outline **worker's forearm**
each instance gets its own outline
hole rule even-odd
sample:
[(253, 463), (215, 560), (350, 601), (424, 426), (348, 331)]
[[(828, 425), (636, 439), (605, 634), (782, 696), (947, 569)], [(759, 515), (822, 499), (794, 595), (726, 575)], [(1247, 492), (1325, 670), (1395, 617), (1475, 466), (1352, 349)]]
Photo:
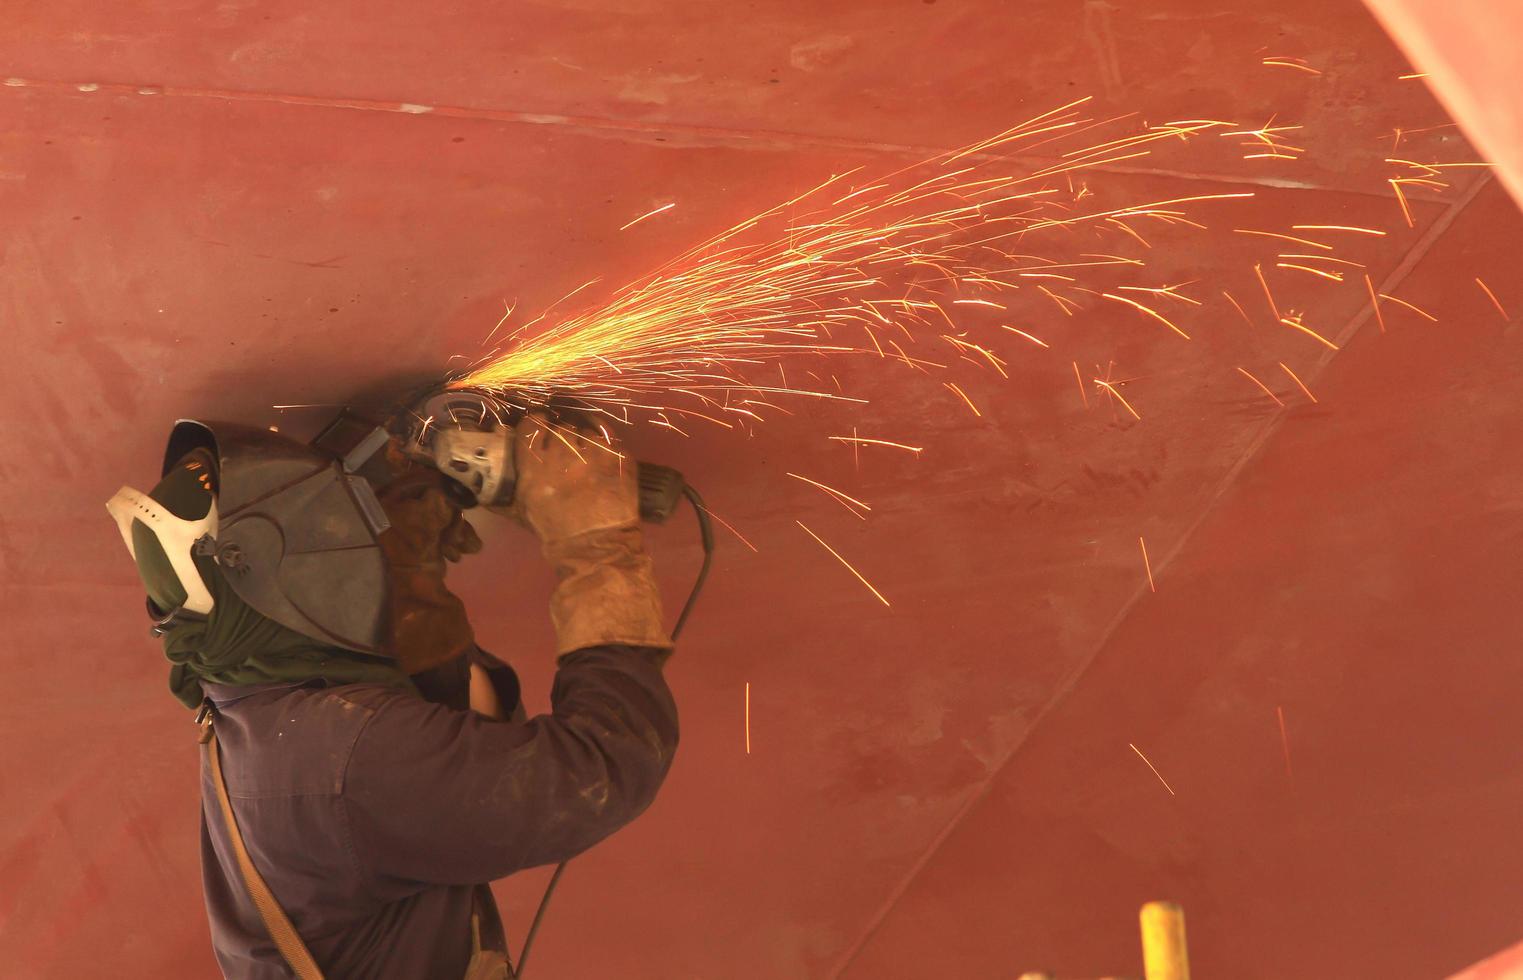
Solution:
[(469, 711), (451, 711), (413, 697), (387, 695), (356, 746), (347, 773), (345, 794), (359, 859), (384, 875), (425, 882), (464, 884), (500, 878), (523, 868), (559, 861), (574, 856), (630, 822), (651, 804), (671, 765), (678, 738), (676, 708), (659, 666), (663, 651), (623, 647), (594, 647), (562, 656), (552, 691), (553, 712), (519, 723), (491, 721)]
[(539, 728), (536, 739), (551, 765), (543, 833), (523, 860), (525, 866), (559, 861), (578, 853), (635, 818), (649, 806), (670, 768), (678, 740), (677, 709), (660, 667), (670, 650), (648, 648), (603, 646), (582, 649), (563, 656), (552, 689), (552, 714), (529, 720), (528, 726)]

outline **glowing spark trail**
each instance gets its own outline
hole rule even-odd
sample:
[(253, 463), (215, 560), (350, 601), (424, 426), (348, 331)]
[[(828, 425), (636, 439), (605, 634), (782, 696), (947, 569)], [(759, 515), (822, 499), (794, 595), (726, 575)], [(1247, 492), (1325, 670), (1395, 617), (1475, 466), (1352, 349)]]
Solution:
[[(1207, 280), (1194, 290), (1157, 280), (1160, 270), (1192, 267), (1198, 252), (1251, 253), (1236, 267), (1255, 276), (1273, 320), (1337, 352), (1339, 346), (1307, 325), (1308, 311), (1282, 306), (1299, 282), (1277, 297), (1270, 281), (1282, 270), (1351, 286), (1361, 277), (1383, 332), (1383, 300), (1426, 312), (1376, 291), (1363, 263), (1336, 255), (1333, 236), (1385, 236), (1381, 228), (1307, 221), (1272, 230), (1242, 227), (1251, 191), (1140, 199), (1108, 186), (1102, 169), (1164, 152), (1190, 154), (1193, 146), (1223, 138), (1248, 160), (1275, 157), (1294, 164), (1313, 134), (1295, 123), (1193, 119), (1147, 125), (1138, 113), (1091, 119), (1089, 99), (1078, 99), (980, 141), (884, 172), (840, 172), (771, 207), (742, 218), (623, 286), (585, 282), (488, 350), (449, 384), (493, 397), (509, 412), (562, 403), (624, 425), (644, 423), (685, 435), (688, 422), (709, 422), (746, 433), (779, 414), (793, 416), (801, 398), (826, 411), (869, 404), (817, 362), (854, 357), (913, 381), (932, 377), (980, 419), (987, 413), (968, 396), (965, 381), (933, 373), (971, 368), (1009, 378), (1040, 357), (1031, 347), (1060, 350), (1070, 361), (1085, 409), (1091, 383), (1136, 421), (1142, 417), (1107, 372), (1083, 373), (1069, 348), (1091, 324), (1113, 330), (1092, 335), (1098, 342), (1137, 343), (1137, 315), (1188, 341), (1226, 301), (1251, 329), (1256, 323), (1232, 293)], [(1481, 163), (1422, 162), (1419, 139), (1410, 139), (1407, 160), (1386, 155), (1383, 135), (1370, 151), (1394, 171), (1381, 172), (1412, 225), (1407, 193), (1416, 187), (1425, 199), (1440, 195), (1452, 170)], [(859, 437), (850, 420), (829, 439), (852, 447), (883, 446), (919, 455), (920, 445)], [(791, 472), (863, 518), (866, 503)], [(1301, 58), (1275, 56), (1263, 64), (1319, 74)], [(881, 594), (821, 538), (800, 525), (887, 605)], [(1286, 402), (1244, 367), (1237, 369), (1282, 407)], [(1279, 366), (1312, 403), (1317, 398), (1283, 361)], [(627, 229), (674, 207), (666, 203), (622, 226)], [(1485, 283), (1476, 279), (1502, 315), (1508, 314)], [(1180, 236), (1188, 239), (1190, 262), (1181, 262)]]
[(1321, 71), (1312, 67), (1302, 58), (1285, 56), (1265, 57), (1262, 61), (1265, 66), (1272, 66), (1292, 68), (1315, 75), (1322, 75)]
[(1379, 298), (1374, 289), (1372, 281), (1367, 273), (1364, 278), (1372, 307), (1376, 317), (1379, 329), (1382, 334), (1386, 332), (1386, 327), (1379, 304)]
[(1103, 298), (1112, 300), (1126, 304), (1162, 323), (1185, 340), (1189, 340), (1190, 336), (1162, 314), (1138, 302), (1125, 297), (1110, 293), (1103, 293)]
[(1375, 236), (1384, 236), (1388, 233), (1383, 230), (1372, 229), (1356, 226), (1330, 225), (1292, 225), (1293, 230), (1315, 230), (1342, 231)]
[[(870, 404), (824, 364), (846, 358), (910, 385), (936, 381), (981, 419), (1002, 402), (975, 405), (959, 372), (972, 370), (1010, 380), (1017, 394), (1042, 391), (1029, 374), (1069, 358), (1085, 410), (1091, 383), (1109, 397), (1111, 422), (1142, 418), (1103, 363), (1122, 347), (1173, 344), (1154, 324), (1185, 340), (1213, 328), (1228, 304), (1250, 328), (1247, 338), (1233, 327), (1224, 341), (1301, 347), (1279, 327), (1289, 328), (1336, 352), (1340, 347), (1308, 325), (1340, 311), (1304, 308), (1302, 295), (1364, 284), (1382, 333), (1385, 301), (1437, 319), (1409, 303), (1377, 292), (1364, 263), (1340, 256), (1335, 246), (1384, 237), (1382, 228), (1317, 222), (1343, 216), (1284, 207), (1278, 230), (1241, 227), (1265, 212), (1251, 190), (1150, 199), (1109, 171), (1201, 172), (1218, 166), (1223, 149), (1247, 183), (1274, 185), (1274, 207), (1305, 175), (1291, 175), (1318, 134), (1294, 121), (1191, 118), (1150, 125), (1139, 111), (1104, 118), (1082, 97), (981, 140), (913, 163), (839, 172), (758, 213), (737, 212), (705, 239), (623, 285), (586, 281), (524, 324), (505, 314), (473, 363), (450, 378), (451, 387), (488, 395), (510, 414), (551, 405), (583, 410), (609, 426), (646, 424), (687, 436), (689, 423), (708, 422), (749, 436), (780, 414), (831, 426), (859, 466), (862, 446), (921, 454), (918, 435), (894, 433), (905, 441), (865, 438), (840, 413)], [(1384, 169), (1371, 172), (1373, 191), (1395, 194), (1406, 226), (1416, 227), (1409, 194), (1420, 195), (1422, 208), (1443, 196), (1456, 169), (1485, 164), (1434, 160), (1420, 134), (1448, 126), (1396, 130), (1387, 156), (1387, 135), (1369, 134), (1368, 155)], [(1255, 276), (1272, 319), (1258, 321), (1219, 281), (1167, 283), (1171, 269), (1220, 269), (1226, 261), (1235, 274)], [(880, 376), (871, 389), (875, 402), (911, 406), (924, 397)], [(789, 472), (865, 520), (869, 505), (823, 483)], [(883, 603), (890, 602), (828, 543), (800, 521), (799, 526)], [(1302, 57), (1272, 56), (1263, 65), (1319, 75)], [(1243, 366), (1236, 369), (1283, 408), (1287, 402)], [(1228, 348), (1211, 336), (1193, 356), (1213, 359)], [(1318, 400), (1285, 361), (1278, 365), (1310, 402)], [(676, 206), (668, 202), (622, 225), (627, 230)], [(1475, 281), (1505, 319), (1508, 312), (1479, 277)], [(1151, 591), (1156, 589), (1144, 539), (1138, 538)], [(755, 546), (725, 521), (707, 512), (754, 552)], [(1093, 375), (1079, 368), (1077, 357), (1097, 361)], [(1178, 377), (1187, 372), (1163, 366), (1157, 375)], [(1195, 164), (1202, 145), (1211, 163)], [(1390, 227), (1407, 233), (1392, 211)]]
[(745, 750), (748, 756), (751, 752), (750, 715), (750, 686), (749, 682), (745, 682), (744, 701), (744, 716)]
[(1475, 277), (1475, 281), (1491, 302), (1506, 321), (1510, 322), (1511, 318), (1490, 288), (1479, 277)]
[(1146, 547), (1144, 538), (1139, 536), (1139, 543), (1141, 550), (1150, 591), (1156, 593), (1156, 587), (1151, 569), (1150, 561)]
[[(1068, 317), (1083, 307), (1066, 285), (1132, 306), (1187, 339), (1187, 331), (1156, 310), (1119, 293), (1076, 286), (1078, 273), (1099, 277), (1107, 267), (1141, 267), (1142, 258), (1084, 251), (1071, 260), (1008, 251), (1013, 244), (1035, 243), (1039, 234), (1067, 244), (1078, 229), (1143, 241), (1130, 225), (1150, 221), (1204, 230), (1180, 208), (1252, 198), (1251, 192), (1192, 195), (1130, 204), (1074, 206), (1096, 195), (1084, 182), (1076, 190), (1071, 173), (1149, 154), (1163, 142), (1178, 143), (1235, 125), (1223, 120), (1186, 120), (1135, 128), (1087, 147), (1065, 150), (1060, 165), (1022, 173), (1004, 153), (1102, 126), (1081, 115), (1082, 99), (1023, 122), (988, 140), (866, 180), (853, 171), (833, 176), (787, 201), (729, 227), (582, 311), (530, 321), (451, 384), (490, 394), (514, 411), (565, 399), (625, 424), (643, 419), (675, 431), (683, 418), (713, 421), (738, 414), (748, 426), (768, 410), (787, 411), (770, 395), (861, 403), (842, 393), (786, 383), (769, 389), (747, 379), (755, 369), (801, 356), (890, 356), (920, 371), (945, 367), (910, 354), (890, 333), (912, 343), (931, 332), (1005, 376), (1005, 363), (995, 351), (968, 334), (981, 324), (952, 319), (986, 310), (1010, 311), (1012, 301), (1049, 301)], [(1146, 292), (1199, 306), (1170, 287), (1101, 280), (1097, 286)], [(1274, 144), (1274, 133), (1293, 127), (1267, 125), (1252, 132)], [(1024, 327), (1006, 329), (1037, 345), (1051, 345)], [(942, 382), (977, 414), (981, 412), (955, 382)], [(1053, 289), (1030, 281), (1037, 276), (1056, 284)]]
[(743, 535), (732, 525), (721, 517), (705, 506), (701, 508), (705, 514), (717, 521), (728, 530), (748, 548), (754, 553), (759, 553), (759, 550)]
[(785, 475), (811, 485), (825, 492), (842, 504), (857, 517), (861, 518), (863, 515), (856, 512), (853, 508), (859, 508), (864, 511), (871, 511), (871, 507), (865, 503), (840, 491), (811, 479), (788, 471)]
[(971, 400), (961, 388), (952, 382), (943, 382), (944, 386), (955, 393), (972, 411), (975, 417), (981, 417), (981, 413)]
[(1283, 319), (1260, 265), (1255, 264), (1254, 269), (1256, 275), (1265, 295), (1267, 301), (1272, 312), (1277, 319)]
[(1222, 290), (1223, 295), (1247, 324), (1251, 327), (1253, 325), (1252, 321), (1235, 298), (1226, 290)]
[(1285, 407), (1285, 403), (1271, 390), (1265, 385), (1259, 379), (1242, 367), (1238, 367), (1237, 370), (1255, 384), (1259, 388), (1280, 407)]
[(1292, 369), (1282, 362), (1278, 364), (1285, 372), (1298, 386), (1312, 403), (1317, 403), (1318, 399), (1314, 396), (1308, 388), (1295, 373)]
[(672, 202), (659, 207), (636, 218), (619, 228), (618, 231), (623, 231), (657, 214), (661, 213), (674, 207), (676, 202)]
[(923, 452), (923, 447), (917, 447), (890, 441), (872, 438), (836, 436), (831, 436), (827, 439), (859, 445), (872, 445), (890, 447), (905, 450), (915, 454)]
[(1296, 317), (1282, 317), (1280, 322), (1285, 325), (1303, 333), (1311, 337), (1330, 349), (1338, 352), (1339, 347), (1315, 331), (1305, 325)]
[(890, 605), (887, 599), (832, 547), (801, 522), (796, 520), (798, 525), (833, 556), (865, 586), (869, 589), (876, 598), (886, 606)]
[(1050, 345), (1025, 331), (1006, 325), (1002, 325), (1003, 329), (1019, 335), (1039, 346), (1043, 348), (1049, 348)]
[(1397, 178), (1390, 178), (1387, 182), (1391, 187), (1395, 194), (1408, 227), (1415, 227), (1415, 223), (1410, 210), (1407, 199), (1401, 187), (1408, 181)]
[(1115, 385), (1110, 382), (1100, 379), (1093, 379), (1095, 384), (1101, 387), (1123, 405), (1126, 409), (1135, 419), (1140, 421), (1141, 416), (1124, 397), (1120, 394)]
[(1396, 303), (1409, 309), (1432, 322), (1437, 322), (1437, 318), (1413, 304), (1395, 297), (1388, 294), (1380, 293), (1379, 297)]
[(1367, 267), (1361, 263), (1331, 256), (1290, 253), (1281, 253), (1277, 258), (1284, 259), (1294, 258), (1309, 261), (1315, 261), (1343, 265), (1358, 268)]
[(1336, 282), (1342, 282), (1344, 277), (1339, 273), (1325, 271), (1298, 264), (1281, 262), (1276, 265), (1280, 268), (1304, 272)]
[(1131, 748), (1144, 762), (1169, 792), (1173, 796), (1177, 795), (1161, 774), (1156, 768), (1138, 748), (1132, 743), (1128, 743)]
[(1245, 229), (1233, 229), (1234, 233), (1260, 236), (1281, 239), (1303, 245), (1327, 250), (1331, 250), (1332, 246), (1304, 238), (1276, 233)]

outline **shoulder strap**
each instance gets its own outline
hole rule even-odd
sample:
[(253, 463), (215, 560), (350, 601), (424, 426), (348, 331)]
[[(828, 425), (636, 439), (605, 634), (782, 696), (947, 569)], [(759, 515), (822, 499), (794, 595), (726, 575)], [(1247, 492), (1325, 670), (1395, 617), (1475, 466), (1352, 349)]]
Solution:
[(323, 974), (251, 859), (236, 821), (225, 784), (216, 737), (209, 712), (202, 721), (203, 729), (201, 737), (226, 829), (234, 850), (244, 884), (272, 939), (288, 965), (300, 980), (322, 980)]

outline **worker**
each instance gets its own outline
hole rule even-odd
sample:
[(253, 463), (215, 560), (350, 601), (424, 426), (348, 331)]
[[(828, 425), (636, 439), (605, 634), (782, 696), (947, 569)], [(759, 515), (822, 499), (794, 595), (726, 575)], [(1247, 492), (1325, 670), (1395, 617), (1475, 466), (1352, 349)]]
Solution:
[(170, 689), (203, 723), (201, 858), (205, 899), (217, 961), (227, 978), (496, 978), (513, 976), (488, 883), (520, 870), (570, 859), (627, 824), (650, 805), (672, 762), (678, 736), (676, 709), (662, 669), (672, 649), (640, 528), (634, 471), (608, 446), (581, 450), (535, 414), (513, 436), (518, 486), (510, 514), (535, 533), (557, 578), (550, 607), (559, 658), (549, 713), (525, 720), (515, 672), (477, 646), (462, 604), (443, 584), (446, 564), (482, 547), (440, 472), (404, 458), (393, 443), (380, 452), (385, 478), (363, 479), (331, 454), (273, 433), (221, 423), (181, 422), (171, 436), (162, 479), (148, 495), (125, 488), (108, 505), (135, 560), (170, 667)]

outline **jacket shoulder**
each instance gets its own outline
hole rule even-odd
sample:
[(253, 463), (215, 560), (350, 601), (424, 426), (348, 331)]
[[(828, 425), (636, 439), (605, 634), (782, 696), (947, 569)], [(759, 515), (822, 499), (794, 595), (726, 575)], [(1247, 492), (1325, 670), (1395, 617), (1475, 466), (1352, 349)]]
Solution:
[(219, 710), (218, 735), (224, 751), (229, 794), (241, 798), (331, 795), (342, 795), (353, 750), (373, 718), (389, 703), (409, 696), (387, 686), (366, 684), (324, 688), (300, 688), (278, 697), (261, 697)]

